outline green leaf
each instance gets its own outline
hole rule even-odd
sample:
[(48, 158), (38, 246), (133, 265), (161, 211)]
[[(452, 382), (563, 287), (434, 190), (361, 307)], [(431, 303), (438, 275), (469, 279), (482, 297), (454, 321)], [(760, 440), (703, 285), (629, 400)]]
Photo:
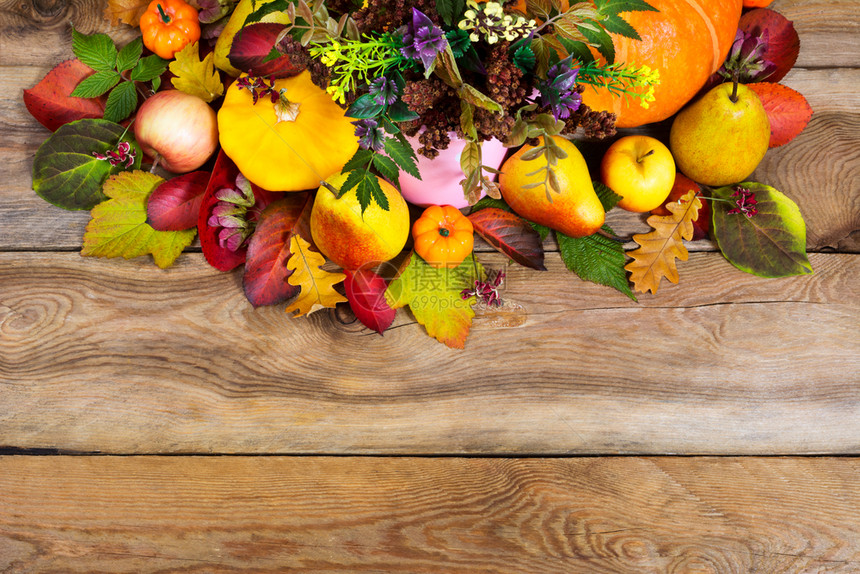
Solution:
[(378, 180), (376, 176), (368, 171), (364, 171), (356, 187), (356, 194), (363, 213), (370, 204), (371, 199), (379, 205), (381, 209), (388, 211), (389, 207), (388, 201), (382, 190)]
[(535, 68), (536, 62), (535, 52), (528, 46), (530, 45), (522, 44), (514, 53), (512, 59), (513, 62), (517, 68), (526, 73), (530, 73)]
[(455, 89), (459, 90), (463, 83), (462, 77), (458, 68), (455, 57), (449, 44), (446, 43), (445, 49), (439, 53), (434, 61), (433, 67), (425, 72), (425, 78), (429, 77), (430, 73), (435, 71), (436, 75), (447, 84)]
[(140, 59), (130, 73), (130, 79), (134, 81), (146, 82), (151, 81), (161, 76), (167, 69), (169, 62), (155, 55), (151, 55)]
[(105, 112), (104, 116), (106, 120), (117, 122), (124, 120), (133, 113), (137, 106), (138, 100), (138, 95), (135, 86), (133, 82), (123, 82), (112, 90), (107, 99), (105, 106)]
[(391, 121), (398, 122), (412, 121), (419, 118), (420, 116), (409, 108), (406, 103), (401, 100), (397, 100), (396, 102), (388, 107), (388, 115)]
[(464, 100), (459, 101), (461, 105), (460, 124), (461, 130), (468, 141), (477, 141), (478, 136), (476, 127), (474, 123), (473, 112), (473, 106)]
[(370, 150), (359, 148), (352, 157), (346, 163), (341, 170), (342, 173), (350, 172), (359, 168), (364, 169), (372, 160), (374, 152)]
[(114, 70), (108, 70), (104, 71), (99, 71), (83, 79), (75, 88), (72, 92), (71, 96), (83, 98), (95, 98), (101, 96), (112, 88), (120, 81), (121, 77), (119, 73)]
[(758, 213), (750, 217), (740, 214), (728, 214), (736, 206), (732, 194), (737, 186), (717, 188), (713, 192), (716, 197), (728, 200), (732, 203), (721, 201), (712, 201), (712, 236), (725, 257), (739, 269), (761, 277), (781, 277), (814, 273), (806, 253), (806, 232), (805, 223), (798, 207), (793, 201), (774, 188), (755, 182), (745, 182), (737, 185), (754, 193)]
[(464, 83), (458, 91), (461, 99), (475, 106), (494, 112), (502, 112), (502, 106), (488, 96), (484, 94), (474, 87), (469, 84)]
[(473, 213), (482, 209), (489, 208), (491, 207), (501, 209), (510, 212), (514, 212), (503, 199), (495, 199), (486, 195), (473, 205), (469, 213)]
[(141, 171), (117, 173), (104, 183), (104, 192), (109, 199), (92, 208), (92, 217), (84, 233), (82, 255), (113, 258), (121, 256), (127, 259), (152, 253), (156, 264), (162, 268), (170, 267), (182, 250), (192, 242), (196, 234), (196, 229), (180, 231), (156, 231), (146, 223), (147, 215), (146, 199), (164, 180), (157, 175)]
[(73, 44), (72, 48), (75, 55), (79, 60), (94, 70), (101, 71), (114, 70), (117, 62), (117, 50), (112, 39), (105, 34), (83, 35), (73, 28), (72, 32)]
[(141, 37), (137, 37), (121, 49), (118, 54), (116, 61), (116, 69), (121, 72), (134, 68), (138, 62), (142, 53), (143, 45)]
[(385, 138), (384, 147), (386, 154), (399, 166), (401, 170), (420, 180), (421, 178), (417, 165), (415, 153), (410, 144), (404, 139), (392, 138)]
[(461, 168), (464, 174), (468, 175), (481, 169), (481, 148), (479, 144), (468, 140), (462, 151), (459, 160)]
[(269, 2), (260, 3), (258, 7), (249, 14), (245, 20), (245, 26), (254, 23), (259, 22), (268, 14), (278, 11), (286, 11), (291, 2), (287, 0), (273, 0)]
[(595, 5), (599, 14), (604, 15), (614, 15), (620, 12), (645, 11), (659, 11), (644, 0), (596, 0)]
[(619, 34), (620, 35), (634, 40), (641, 41), (641, 38), (635, 29), (626, 21), (621, 17), (617, 15), (608, 15), (602, 22), (603, 25), (607, 32)]
[(529, 45), (534, 52), (536, 61), (535, 68), (535, 74), (540, 78), (545, 78), (549, 67), (550, 58), (552, 50), (547, 46), (544, 40), (541, 36), (535, 36)]
[[(82, 119), (62, 126), (45, 141), (36, 152), (33, 164), (33, 185), (37, 194), (50, 203), (68, 210), (89, 210), (106, 198), (101, 189), (106, 178), (123, 170), (121, 166), (114, 167), (107, 161), (94, 158), (93, 153), (103, 154), (115, 149), (126, 130), (123, 126), (100, 119)], [(136, 154), (133, 168), (140, 168), (142, 154), (129, 131), (122, 140), (131, 142)]]
[(474, 296), (464, 300), (461, 295), (461, 290), (473, 288), (475, 279), (484, 278), (484, 270), (471, 253), (458, 268), (451, 269), (444, 268), (436, 269), (428, 264), (412, 251), (404, 262), (397, 277), (391, 281), (385, 293), (386, 300), (392, 308), (409, 307), (417, 322), (424, 326), (429, 335), (452, 348), (463, 349), (475, 313), (471, 306), (477, 302)]
[[(560, 254), (567, 268), (575, 273), (584, 280), (589, 281), (614, 288), (636, 301), (624, 268), (625, 257), (622, 243), (599, 234), (595, 234), (580, 238), (573, 238), (556, 231), (556, 236), (559, 246)], [(608, 226), (603, 226), (604, 231), (612, 233)]]
[(466, 4), (465, 0), (436, 0), (436, 9), (446, 25), (452, 27), (456, 25), (465, 9)]
[(399, 176), (400, 171), (396, 163), (386, 156), (377, 153), (373, 155), (373, 164), (382, 176), (394, 184), (399, 189), (400, 187)]
[(347, 173), (347, 178), (341, 186), (338, 194), (337, 195), (338, 198), (346, 193), (360, 182), (366, 172), (366, 169), (362, 167), (349, 171), (343, 170), (344, 173)]
[(446, 36), (455, 58), (463, 58), (469, 50), (472, 44), (469, 32), (458, 29), (454, 29), (446, 32)]
[(595, 59), (593, 54), (585, 43), (580, 41), (573, 41), (559, 37), (559, 41), (567, 52), (568, 54), (572, 55), (573, 59), (578, 61), (580, 65), (584, 66), (594, 62)]
[(597, 196), (602, 205), (605, 212), (607, 212), (614, 208), (623, 197), (617, 194), (607, 186), (601, 182), (597, 181), (593, 181), (592, 183)]
[(614, 45), (612, 39), (606, 31), (602, 28), (595, 28), (584, 25), (578, 27), (591, 45), (597, 48), (598, 52), (605, 58), (608, 64), (614, 63), (615, 53)]
[(356, 99), (348, 108), (345, 115), (349, 117), (361, 119), (375, 118), (384, 111), (384, 106), (374, 102), (372, 94), (364, 94)]

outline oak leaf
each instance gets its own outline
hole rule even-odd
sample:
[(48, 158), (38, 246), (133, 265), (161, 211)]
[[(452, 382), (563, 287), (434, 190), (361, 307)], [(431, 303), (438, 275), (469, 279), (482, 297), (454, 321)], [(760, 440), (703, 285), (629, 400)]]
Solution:
[(473, 288), (477, 274), (479, 279), (483, 279), (483, 269), (471, 254), (459, 267), (452, 269), (436, 269), (412, 252), (404, 261), (396, 278), (390, 284), (384, 295), (389, 305), (395, 309), (408, 305), (416, 320), (427, 329), (428, 334), (450, 347), (463, 350), (475, 312), (471, 306), (476, 303), (475, 295), (463, 300), (461, 294), (463, 290)]
[(627, 253), (634, 259), (624, 267), (631, 273), (630, 278), (636, 290), (643, 293), (649, 290), (656, 294), (660, 282), (663, 277), (674, 283), (678, 283), (678, 275), (675, 259), (686, 261), (688, 257), (688, 252), (681, 239), (691, 240), (694, 232), (693, 223), (697, 218), (702, 204), (695, 192), (691, 190), (678, 201), (665, 205), (672, 214), (667, 216), (651, 215), (646, 221), (654, 230), (646, 234), (635, 234), (632, 239), (641, 247)]
[(150, 0), (107, 0), (104, 12), (105, 17), (110, 21), (112, 26), (119, 26), (120, 22), (124, 22), (130, 26), (135, 27), (139, 25), (140, 19), (148, 7)]
[(320, 269), (326, 259), (319, 253), (312, 250), (310, 243), (296, 233), (290, 238), (290, 249), (291, 255), (287, 261), (287, 268), (292, 272), (287, 279), (289, 284), (302, 288), (299, 294), (285, 310), (289, 313), (296, 312), (295, 316), (307, 315), (325, 308), (334, 308), (338, 302), (347, 302), (346, 298), (335, 290), (332, 286), (343, 281), (346, 276), (342, 273), (333, 273)]
[(169, 64), (170, 72), (177, 76), (170, 80), (176, 89), (191, 95), (197, 96), (205, 101), (210, 102), (224, 93), (224, 87), (218, 72), (214, 67), (214, 53), (210, 53), (201, 60), (199, 54), (199, 43), (195, 42), (186, 46), (180, 51), (175, 54), (175, 60)]
[(197, 230), (171, 231), (157, 231), (147, 224), (147, 198), (164, 180), (156, 175), (139, 170), (131, 172), (122, 172), (107, 179), (103, 187), (103, 192), (109, 199), (92, 208), (92, 217), (84, 232), (82, 255), (112, 258), (121, 256), (126, 259), (151, 254), (159, 268), (169, 267), (183, 250), (193, 241)]

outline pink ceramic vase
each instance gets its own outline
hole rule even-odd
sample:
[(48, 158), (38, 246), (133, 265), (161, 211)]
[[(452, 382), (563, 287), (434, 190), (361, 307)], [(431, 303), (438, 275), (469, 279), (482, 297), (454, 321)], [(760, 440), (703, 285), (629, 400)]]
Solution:
[[(410, 203), (424, 207), (431, 205), (451, 205), (459, 209), (468, 207), (460, 182), (464, 177), (459, 160), (466, 141), (450, 131), (451, 142), (446, 150), (441, 150), (437, 157), (432, 160), (418, 154), (418, 169), (423, 179), (419, 180), (404, 172), (400, 173), (400, 185), (403, 197)], [(507, 150), (499, 140), (493, 139), (482, 143), (482, 164), (497, 169), (501, 166)], [(414, 150), (420, 147), (417, 136), (409, 138)]]

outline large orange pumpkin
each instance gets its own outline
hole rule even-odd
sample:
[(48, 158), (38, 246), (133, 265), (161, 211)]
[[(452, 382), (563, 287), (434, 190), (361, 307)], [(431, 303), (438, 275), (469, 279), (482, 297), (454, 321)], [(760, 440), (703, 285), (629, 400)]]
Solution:
[(660, 70), (660, 83), (654, 91), (655, 99), (647, 109), (642, 107), (638, 99), (613, 96), (604, 89), (586, 88), (582, 101), (594, 110), (608, 110), (617, 114), (617, 127), (634, 127), (668, 118), (675, 113), (701, 89), (707, 80), (722, 64), (735, 37), (741, 13), (742, 0), (648, 0), (660, 12), (644, 11), (622, 13), (623, 17), (634, 27), (643, 40), (638, 42), (612, 33), (616, 54), (615, 61)]

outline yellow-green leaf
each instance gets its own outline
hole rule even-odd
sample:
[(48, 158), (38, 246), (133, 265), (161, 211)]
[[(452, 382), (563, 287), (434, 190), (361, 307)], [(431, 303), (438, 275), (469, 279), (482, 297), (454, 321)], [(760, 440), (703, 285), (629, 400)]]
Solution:
[(199, 97), (205, 101), (210, 102), (223, 94), (224, 90), (219, 73), (214, 67), (214, 56), (211, 52), (201, 61), (199, 55), (199, 44), (195, 42), (186, 46), (180, 51), (175, 54), (175, 60), (169, 64), (169, 69), (176, 77), (172, 79), (172, 84), (178, 90)]
[(482, 279), (483, 275), (482, 267), (471, 254), (459, 267), (452, 269), (437, 269), (426, 263), (423, 259), (413, 252), (404, 262), (397, 277), (391, 282), (385, 294), (388, 305), (395, 309), (408, 305), (417, 322), (425, 327), (429, 335), (452, 348), (463, 349), (475, 313), (471, 306), (477, 301), (474, 296), (464, 299), (460, 296), (463, 289), (473, 289), (477, 273)]
[(151, 254), (159, 268), (170, 267), (183, 249), (193, 241), (197, 229), (178, 231), (157, 231), (146, 223), (147, 218), (146, 201), (151, 192), (165, 180), (151, 173), (137, 170), (132, 172), (122, 172), (107, 179), (102, 190), (109, 199), (94, 207), (83, 238), (82, 255), (112, 258), (121, 256), (126, 259)]
[(343, 273), (333, 273), (320, 269), (326, 259), (319, 253), (311, 250), (310, 243), (297, 234), (293, 234), (290, 241), (290, 247), (291, 255), (287, 261), (287, 268), (293, 271), (287, 280), (291, 285), (300, 287), (300, 293), (285, 310), (289, 313), (296, 312), (296, 316), (307, 315), (325, 308), (334, 308), (338, 302), (347, 302), (346, 298), (335, 290), (333, 286), (347, 278)]

